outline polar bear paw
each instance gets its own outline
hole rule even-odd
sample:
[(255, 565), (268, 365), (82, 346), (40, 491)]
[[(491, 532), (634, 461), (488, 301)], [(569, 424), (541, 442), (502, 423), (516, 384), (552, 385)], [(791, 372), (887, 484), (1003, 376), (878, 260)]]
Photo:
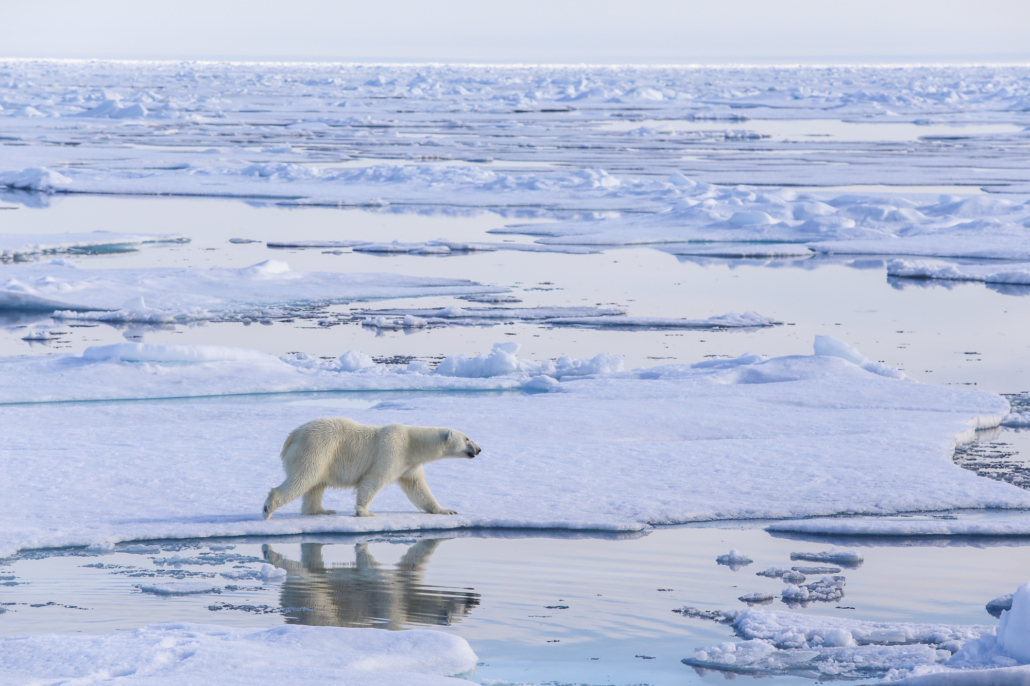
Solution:
[(445, 515), (455, 515), (459, 514), (456, 511), (444, 508), (440, 508), (432, 512), (432, 514)]
[(377, 515), (366, 510), (363, 511), (359, 510), (355, 512), (357, 517), (376, 517)]

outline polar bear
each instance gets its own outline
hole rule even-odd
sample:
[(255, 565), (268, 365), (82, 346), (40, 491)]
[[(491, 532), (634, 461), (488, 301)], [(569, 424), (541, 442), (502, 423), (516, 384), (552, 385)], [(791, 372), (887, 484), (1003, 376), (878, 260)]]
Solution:
[(365, 425), (343, 417), (316, 419), (293, 430), (286, 439), (280, 455), (286, 475), (285, 482), (270, 490), (263, 509), (264, 519), (268, 519), (275, 510), (303, 495), (302, 515), (336, 514), (322, 508), (322, 496), (327, 487), (356, 488), (356, 516), (376, 516), (368, 511), (369, 504), (382, 489), (393, 482), (398, 482), (410, 501), (421, 510), (434, 514), (457, 514), (452, 510), (441, 507), (429, 489), (423, 468), (423, 464), (449, 457), (473, 458), (482, 451), (466, 434), (447, 428), (411, 426), (395, 423), (384, 426)]

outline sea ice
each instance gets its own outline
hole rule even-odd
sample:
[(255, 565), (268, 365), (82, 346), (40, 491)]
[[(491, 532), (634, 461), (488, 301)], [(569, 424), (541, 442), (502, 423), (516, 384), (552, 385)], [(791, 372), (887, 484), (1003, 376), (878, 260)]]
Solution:
[[(973, 389), (933, 386), (874, 374), (839, 356), (742, 357), (619, 371), (611, 355), (587, 360), (525, 361), (506, 342), (485, 355), (451, 358), (450, 373), (503, 373), (487, 378), (452, 377), (384, 365), (354, 368), (354, 360), (287, 359), (140, 346), (95, 354), (0, 359), (6, 402), (33, 403), (0, 405), (5, 437), (0, 456), (8, 482), (20, 484), (0, 504), (0, 556), (25, 548), (191, 537), (494, 527), (638, 530), (649, 525), (720, 519), (813, 517), (837, 514), (883, 514), (956, 508), (1029, 508), (1030, 493), (1006, 483), (981, 478), (951, 462), (954, 442), (969, 439), (977, 426), (995, 426), (1009, 408), (1003, 397)], [(427, 469), (435, 495), (461, 514), (446, 517), (415, 512), (399, 489), (387, 489), (378, 497), (379, 518), (349, 517), (352, 495), (331, 490), (325, 497), (338, 516), (300, 517), (292, 507), (266, 523), (259, 510), (269, 487), (282, 481), (278, 454), (286, 434), (307, 420), (341, 412), (330, 398), (293, 403), (290, 396), (246, 396), (201, 402), (46, 403), (41, 400), (164, 397), (337, 389), (498, 389), (524, 387), (547, 391), (533, 394), (411, 393), (403, 401), (346, 411), (356, 421), (377, 425), (393, 422), (458, 428), (473, 437), (485, 452), (476, 461), (443, 461)], [(819, 562), (855, 562), (854, 554), (838, 551)], [(90, 496), (102, 485), (107, 495), (102, 503)], [(691, 484), (656, 491), (654, 483)], [(883, 462), (883, 445), (890, 445), (894, 459)], [(529, 496), (539, 505), (527, 511), (523, 504)]]
[(359, 683), (377, 686), (439, 685), (469, 683), (445, 678), (472, 671), (478, 659), (464, 639), (439, 631), (416, 630), (397, 632), (375, 629), (287, 625), (271, 628), (231, 628), (213, 625), (181, 623), (149, 625), (133, 631), (94, 635), (37, 635), (0, 639), (0, 680), (12, 686), (47, 683), (117, 681), (152, 686), (175, 684), (265, 685), (274, 686), (295, 681), (302, 674), (304, 683)]
[(133, 269), (80, 269), (63, 262), (0, 265), (0, 310), (58, 311), (57, 317), (68, 320), (171, 322), (214, 318), (231, 314), (249, 313), (258, 316), (287, 316), (287, 312), (275, 308), (337, 304), (358, 300), (499, 292), (505, 289), (479, 285), (467, 280), (434, 278), (372, 273), (295, 272), (283, 261), (267, 260), (245, 268), (180, 269), (172, 268)]

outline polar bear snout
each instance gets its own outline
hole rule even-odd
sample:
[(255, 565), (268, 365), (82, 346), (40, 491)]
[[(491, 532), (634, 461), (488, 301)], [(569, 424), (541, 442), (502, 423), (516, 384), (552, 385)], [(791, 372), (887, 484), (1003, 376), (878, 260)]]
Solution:
[(473, 458), (481, 452), (481, 448), (474, 444), (469, 446), (469, 447), (466, 453), (469, 458)]

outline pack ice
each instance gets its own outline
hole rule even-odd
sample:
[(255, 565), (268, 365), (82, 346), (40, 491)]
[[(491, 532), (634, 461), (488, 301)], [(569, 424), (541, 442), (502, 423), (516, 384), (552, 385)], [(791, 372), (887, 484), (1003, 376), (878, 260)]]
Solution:
[[(27, 402), (72, 392), (80, 399), (130, 396), (125, 389), (139, 389), (139, 396), (267, 392), (288, 377), (288, 390), (318, 390), (334, 383), (363, 389), (530, 388), (543, 393), (471, 394), (413, 392), (346, 413), (363, 424), (403, 423), (456, 428), (472, 436), (485, 452), (477, 460), (434, 464), (428, 469), (435, 494), (461, 514), (446, 517), (416, 513), (398, 488), (380, 494), (378, 518), (349, 517), (353, 500), (349, 492), (330, 492), (327, 505), (344, 515), (301, 517), (295, 507), (265, 523), (259, 510), (268, 488), (282, 480), (278, 453), (288, 431), (315, 417), (340, 414), (330, 398), (293, 403), (288, 395), (235, 397), (198, 403), (39, 403), (0, 406), (5, 438), (0, 454), (11, 490), (0, 506), (0, 555), (30, 548), (160, 538), (487, 527), (631, 530), (652, 525), (716, 519), (811, 517), (836, 514), (882, 514), (954, 508), (1030, 508), (1030, 493), (1005, 483), (981, 478), (950, 461), (954, 442), (970, 438), (975, 428), (996, 425), (1009, 407), (1003, 398), (983, 391), (919, 384), (865, 360), (856, 350), (838, 341), (820, 340), (819, 354), (768, 358), (757, 355), (621, 371), (602, 355), (592, 360), (524, 361), (510, 341), (476, 357), (454, 356), (439, 369), (378, 366), (358, 352), (300, 367), (252, 352), (167, 350), (115, 346), (71, 361), (7, 358), (3, 378), (26, 381), (17, 400)], [(101, 503), (94, 496), (98, 488), (108, 494)]]
[(997, 627), (862, 621), (843, 618), (750, 609), (734, 613), (722, 613), (741, 641), (700, 648), (682, 662), (695, 667), (765, 676), (786, 674), (818, 678), (881, 678), (898, 683), (928, 686), (955, 686), (977, 684), (1023, 684), (1030, 678), (1030, 583), (1021, 585), (1012, 596), (1011, 609), (1003, 610)]

